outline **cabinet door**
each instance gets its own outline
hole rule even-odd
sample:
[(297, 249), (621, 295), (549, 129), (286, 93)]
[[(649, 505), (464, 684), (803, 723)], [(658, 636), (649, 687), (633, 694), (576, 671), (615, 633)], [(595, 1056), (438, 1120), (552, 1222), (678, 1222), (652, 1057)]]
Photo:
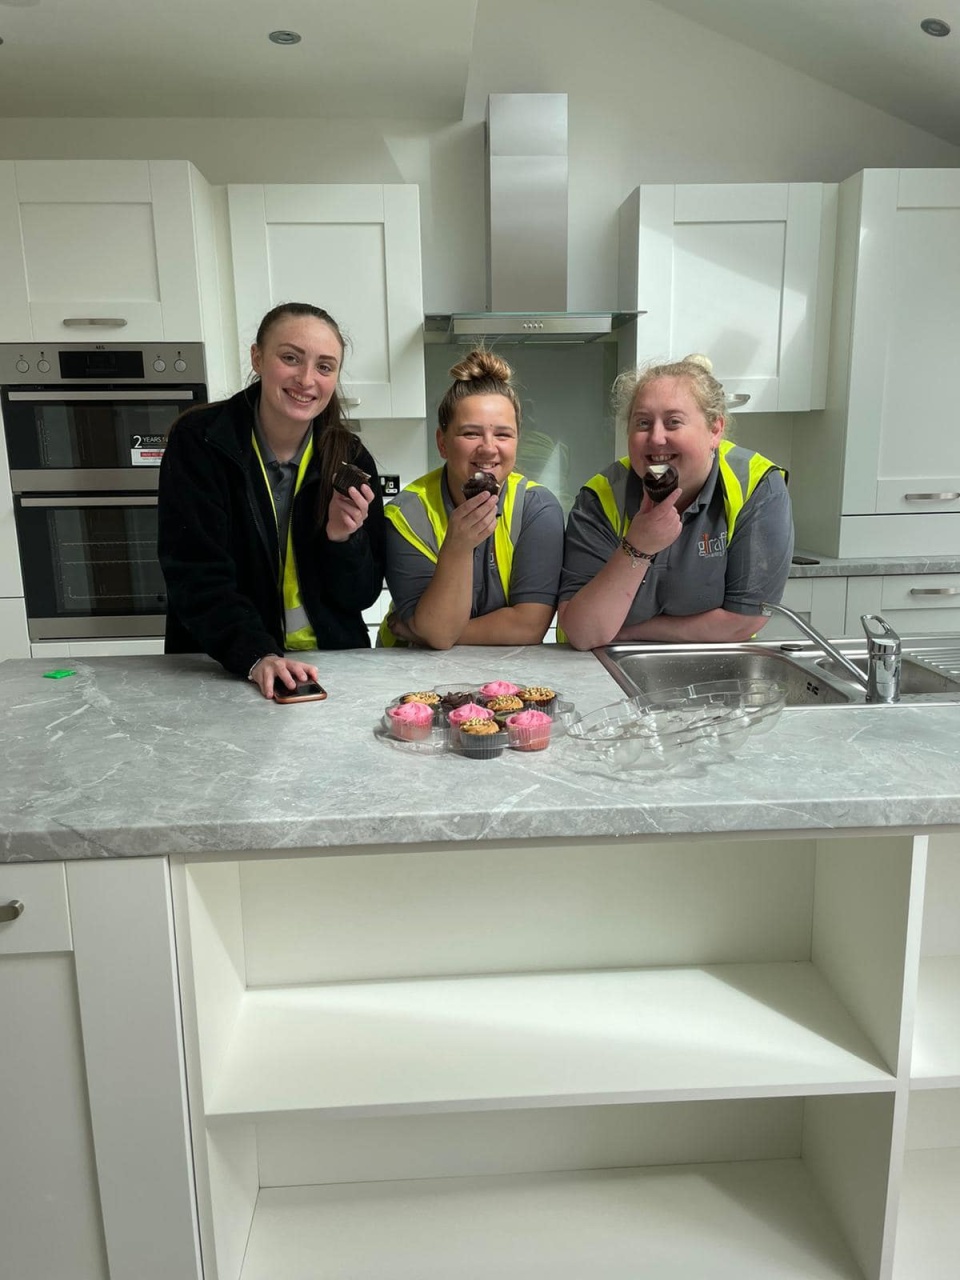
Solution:
[(17, 1280), (108, 1280), (86, 1083), (77, 992), (63, 868), (62, 864), (0, 864), (0, 908), (16, 900), (25, 907), (20, 917), (0, 924), (0, 1095), (3, 1099), (3, 1135), (0, 1144), (0, 1272)]
[(960, 574), (925, 574), (921, 575), (892, 575), (850, 579), (847, 606), (847, 625), (849, 634), (860, 634), (862, 630), (859, 620), (862, 613), (880, 613), (892, 627), (904, 635), (960, 633)]
[(855, 180), (861, 182), (859, 244), (853, 307), (847, 436), (843, 491), (844, 515), (960, 512), (960, 437), (955, 424), (955, 369), (960, 340), (960, 170), (915, 170), (867, 170)]
[(191, 165), (181, 161), (0, 161), (0, 273), (5, 283), (0, 305), (0, 341), (198, 341), (202, 339), (197, 260), (193, 220)]
[(621, 209), (621, 306), (646, 310), (638, 325), (639, 359), (678, 359), (692, 352), (707, 353), (735, 408), (743, 396), (742, 411), (803, 410), (823, 406), (833, 253), (833, 234), (822, 184), (640, 186)]
[[(830, 578), (810, 578), (789, 578), (781, 602), (828, 638), (837, 638), (846, 634), (844, 628), (847, 579), (842, 577)], [(806, 639), (787, 619), (774, 615), (765, 625), (758, 637), (761, 641), (775, 641), (800, 642)]]
[(241, 368), (249, 368), (249, 350), (263, 314), (282, 301), (305, 301), (324, 308), (334, 317), (347, 340), (342, 383), (350, 415), (359, 418), (424, 417), (425, 407), (418, 189), (414, 186), (231, 185), (228, 192)]

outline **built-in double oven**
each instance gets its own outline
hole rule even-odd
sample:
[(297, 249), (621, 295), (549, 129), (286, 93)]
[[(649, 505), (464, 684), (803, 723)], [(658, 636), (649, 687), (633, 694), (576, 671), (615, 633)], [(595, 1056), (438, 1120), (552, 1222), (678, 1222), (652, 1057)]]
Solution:
[(53, 346), (0, 344), (0, 405), (7, 448), (30, 641), (163, 636), (166, 597), (157, 555), (157, 492), (159, 468), (170, 427), (184, 410), (207, 399), (202, 345), (164, 343), (139, 346), (88, 343)]

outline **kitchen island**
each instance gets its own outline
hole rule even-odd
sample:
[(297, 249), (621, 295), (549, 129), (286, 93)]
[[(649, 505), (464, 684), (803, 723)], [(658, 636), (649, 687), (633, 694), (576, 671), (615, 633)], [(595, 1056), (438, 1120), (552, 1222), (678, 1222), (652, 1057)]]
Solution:
[[(6, 712), (0, 900), (24, 900), (25, 914), (0, 928), (0, 958), (37, 919), (30, 893), (49, 899), (53, 933), (21, 944), (22, 960), (70, 959), (57, 991), (75, 1004), (71, 1051), (82, 1063), (68, 1112), (88, 1126), (76, 1139), (75, 1186), (95, 1162), (83, 1267), (74, 1241), (72, 1276), (205, 1276), (207, 1280), (305, 1280), (309, 1277), (602, 1277), (606, 1280), (936, 1278), (958, 1243), (949, 1208), (960, 1171), (960, 705), (786, 710), (775, 729), (709, 769), (609, 777), (561, 738), (544, 753), (507, 752), (496, 762), (418, 754), (375, 737), (386, 702), (410, 688), (467, 686), (498, 677), (550, 684), (586, 712), (622, 696), (593, 655), (546, 648), (320, 654), (327, 702), (278, 707), (202, 658), (93, 660), (62, 680), (44, 679), (41, 661), (0, 665)], [(46, 1188), (30, 1119), (43, 1038), (10, 1074), (21, 1163)]]

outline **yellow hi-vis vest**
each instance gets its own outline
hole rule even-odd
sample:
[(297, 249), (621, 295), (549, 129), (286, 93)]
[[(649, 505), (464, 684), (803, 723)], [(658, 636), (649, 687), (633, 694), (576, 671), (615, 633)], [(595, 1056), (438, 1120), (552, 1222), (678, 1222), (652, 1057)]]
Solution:
[[(448, 519), (442, 496), (442, 479), (445, 468), (441, 467), (407, 486), (395, 499), (384, 507), (385, 516), (405, 539), (435, 565), (448, 528)], [(538, 486), (519, 473), (511, 472), (503, 487), (503, 503), (494, 534), (494, 553), (503, 595), (503, 606), (508, 605), (514, 553), (521, 529), (525, 489)], [(379, 630), (379, 644), (384, 647), (391, 647), (401, 643), (388, 626), (388, 619), (393, 608), (392, 601)]]
[[(303, 606), (297, 574), (292, 532), (293, 526), (292, 506), (288, 524), (286, 553), (278, 563), (278, 576), (284, 608), (284, 649), (289, 650), (314, 650), (318, 647), (316, 637)], [(308, 441), (299, 465), (293, 497), (300, 491), (309, 463), (313, 455), (313, 436)], [(277, 524), (279, 539), (279, 522), (270, 483), (257, 441), (254, 434), (253, 447), (260, 465)]]
[[(730, 544), (739, 514), (763, 477), (771, 470), (783, 470), (777, 464), (759, 454), (737, 446), (730, 440), (721, 440), (718, 449), (719, 476), (723, 497), (727, 529), (727, 546)], [(627, 485), (632, 470), (628, 456), (618, 460), (618, 465), (612, 480), (606, 472), (591, 477), (584, 487), (595, 493), (599, 500), (605, 517), (619, 539), (625, 536), (631, 521), (626, 512)], [(556, 639), (560, 643), (566, 642), (566, 637), (558, 626)]]
[[(739, 513), (752, 495), (761, 479), (771, 470), (782, 470), (777, 464), (759, 454), (737, 446), (730, 440), (721, 440), (718, 449), (719, 472), (727, 527), (727, 546), (731, 542)], [(625, 536), (630, 523), (626, 510), (627, 484), (631, 470), (629, 458), (619, 458), (619, 467), (612, 481), (605, 472), (595, 476), (584, 485), (597, 495), (606, 518), (618, 538)]]

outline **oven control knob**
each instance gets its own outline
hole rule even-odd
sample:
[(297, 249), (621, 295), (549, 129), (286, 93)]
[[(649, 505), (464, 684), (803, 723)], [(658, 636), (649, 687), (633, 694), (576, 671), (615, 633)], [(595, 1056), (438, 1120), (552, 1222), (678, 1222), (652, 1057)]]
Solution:
[(181, 373), (187, 370), (187, 364), (183, 359), (177, 359), (174, 363), (174, 370)]
[(48, 361), (44, 359), (38, 360), (37, 368), (39, 372), (46, 373), (50, 371), (50, 365)]
[(22, 358), (16, 362), (16, 368), (18, 372), (25, 373), (29, 371), (29, 363)]
[(166, 368), (166, 364), (163, 360), (158, 358), (154, 361), (153, 366), (154, 370), (158, 373), (164, 372)]

